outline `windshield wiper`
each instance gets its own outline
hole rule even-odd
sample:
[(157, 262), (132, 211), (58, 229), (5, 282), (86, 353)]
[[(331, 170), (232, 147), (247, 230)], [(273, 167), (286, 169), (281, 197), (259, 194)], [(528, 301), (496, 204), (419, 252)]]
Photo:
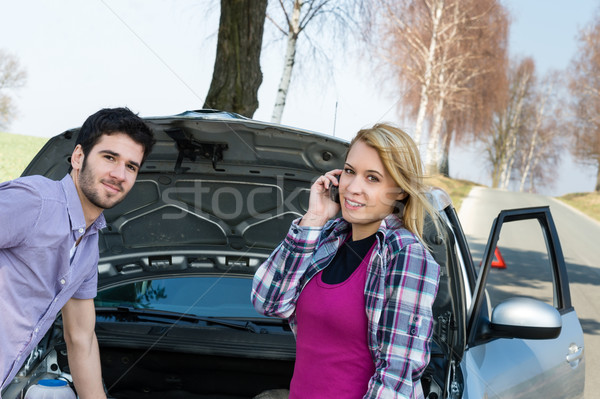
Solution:
[(118, 306), (116, 307), (100, 307), (96, 308), (96, 313), (112, 313), (129, 314), (137, 317), (158, 318), (162, 321), (171, 320), (173, 324), (181, 321), (194, 323), (203, 322), (209, 325), (216, 325), (228, 327), (236, 329), (249, 331), (253, 333), (259, 333), (263, 334), (268, 332), (266, 329), (258, 327), (253, 321), (240, 321), (211, 317), (209, 316), (205, 317), (184, 313), (153, 309), (136, 308), (125, 306)]

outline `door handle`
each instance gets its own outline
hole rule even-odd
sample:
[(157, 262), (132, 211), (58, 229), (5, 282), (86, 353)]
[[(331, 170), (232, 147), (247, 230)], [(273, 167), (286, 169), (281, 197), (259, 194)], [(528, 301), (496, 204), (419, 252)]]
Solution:
[(572, 363), (579, 360), (583, 358), (584, 350), (583, 352), (583, 347), (579, 347), (573, 344), (569, 348), (569, 353), (566, 357), (566, 361), (569, 363)]

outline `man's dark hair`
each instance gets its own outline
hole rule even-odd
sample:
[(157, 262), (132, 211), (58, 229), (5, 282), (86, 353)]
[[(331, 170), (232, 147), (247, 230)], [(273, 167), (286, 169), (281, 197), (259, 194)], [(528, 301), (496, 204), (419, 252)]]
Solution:
[(137, 143), (143, 146), (144, 150), (144, 154), (142, 160), (142, 164), (150, 153), (155, 142), (152, 131), (141, 118), (125, 107), (119, 108), (104, 108), (88, 117), (80, 129), (75, 145), (81, 144), (83, 152), (86, 157), (102, 135), (110, 135), (116, 133), (124, 133)]

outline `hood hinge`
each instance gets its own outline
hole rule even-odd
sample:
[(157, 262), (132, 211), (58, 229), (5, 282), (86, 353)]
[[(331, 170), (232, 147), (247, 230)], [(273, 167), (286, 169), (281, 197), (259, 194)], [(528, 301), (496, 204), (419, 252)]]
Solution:
[(179, 152), (174, 171), (177, 174), (185, 173), (189, 168), (185, 168), (181, 166), (184, 159), (185, 158), (195, 161), (197, 156), (210, 160), (212, 164), (213, 169), (217, 170), (217, 162), (223, 160), (223, 152), (228, 149), (228, 145), (223, 143), (209, 143), (197, 141), (193, 136), (184, 130), (179, 128), (174, 129), (169, 129), (164, 132), (175, 141)]

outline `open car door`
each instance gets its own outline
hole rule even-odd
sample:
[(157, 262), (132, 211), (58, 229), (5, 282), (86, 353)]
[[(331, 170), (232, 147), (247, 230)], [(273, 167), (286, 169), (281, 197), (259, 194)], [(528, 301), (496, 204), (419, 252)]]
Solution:
[[(464, 398), (582, 398), (584, 383), (583, 331), (571, 302), (566, 268), (562, 251), (554, 223), (548, 207), (538, 207), (502, 211), (495, 220), (484, 253), (468, 316), (467, 337), (467, 349), (461, 363), (461, 369), (468, 384), (464, 388)], [(564, 384), (566, 380), (580, 380), (577, 384)]]

